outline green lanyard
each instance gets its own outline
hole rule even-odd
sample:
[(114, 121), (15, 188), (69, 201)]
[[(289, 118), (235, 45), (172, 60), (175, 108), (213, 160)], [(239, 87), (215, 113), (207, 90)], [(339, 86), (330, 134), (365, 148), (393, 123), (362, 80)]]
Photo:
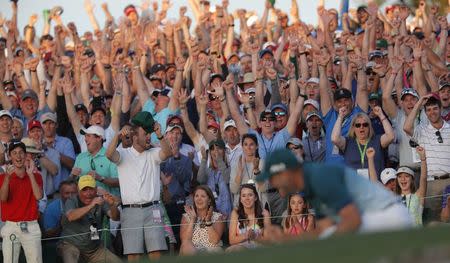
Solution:
[(364, 148), (362, 151), (360, 145), (358, 141), (356, 141), (357, 143), (358, 149), (360, 153), (361, 167), (362, 168), (364, 168), (364, 162), (365, 164), (364, 158), (365, 160), (365, 155), (368, 145), (370, 141), (370, 138), (364, 146)]

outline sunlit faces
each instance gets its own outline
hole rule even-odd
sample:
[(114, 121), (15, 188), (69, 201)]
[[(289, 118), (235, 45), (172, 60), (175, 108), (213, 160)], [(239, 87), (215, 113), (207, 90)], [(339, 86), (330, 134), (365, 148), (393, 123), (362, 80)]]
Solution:
[(306, 208), (306, 204), (302, 196), (298, 194), (296, 194), (292, 196), (289, 201), (289, 206), (291, 211), (291, 215), (300, 215), (305, 208)]
[(194, 202), (197, 209), (200, 210), (208, 209), (208, 208), (211, 203), (211, 201), (207, 193), (202, 189), (197, 189), (194, 194)]
[(288, 116), (287, 112), (280, 108), (275, 108), (273, 111), (273, 112), (275, 116), (275, 128), (279, 130), (285, 127), (288, 121)]
[(103, 145), (103, 141), (102, 137), (99, 136), (94, 134), (86, 134), (85, 136), (85, 140), (87, 147), (88, 152), (92, 153), (96, 153), (102, 146)]
[(97, 198), (97, 189), (92, 187), (84, 187), (83, 189), (79, 191), (79, 198), (81, 202), (85, 205), (87, 205), (91, 204), (91, 203), (96, 196)]
[(432, 105), (425, 106), (425, 112), (428, 119), (430, 123), (436, 123), (440, 122), (441, 118), (441, 108), (436, 104)]
[(167, 132), (166, 133), (166, 137), (170, 145), (179, 145), (181, 144), (182, 136), (182, 131), (178, 128), (173, 128), (173, 129)]
[(312, 135), (316, 136), (320, 135), (323, 124), (322, 120), (319, 117), (315, 116), (311, 116), (306, 122), (307, 129), (309, 134)]
[(82, 125), (85, 126), (86, 126), (86, 125), (88, 121), (89, 116), (88, 115), (84, 110), (79, 110), (76, 112), (79, 118)]
[(274, 131), (275, 127), (275, 123), (276, 119), (271, 114), (267, 114), (260, 118), (260, 123), (263, 133), (270, 133)]
[(411, 191), (411, 186), (413, 182), (413, 177), (410, 175), (406, 173), (401, 173), (397, 175), (397, 182), (402, 192), (410, 193), (409, 192)]
[(27, 116), (33, 116), (36, 114), (38, 107), (38, 101), (30, 97), (25, 99), (20, 102), (21, 109), (24, 115)]
[(41, 127), (34, 127), (28, 131), (28, 136), (36, 142), (38, 142), (42, 141), (43, 137), (43, 131)]
[(48, 120), (42, 123), (42, 125), (45, 138), (46, 137), (52, 137), (56, 135), (56, 123), (51, 120)]
[(307, 83), (305, 90), (306, 94), (308, 97), (308, 99), (318, 100), (319, 94), (318, 84), (314, 83)]
[(0, 118), (0, 133), (7, 134), (9, 134), (10, 133), (13, 122), (10, 116), (5, 115), (1, 117)]
[(134, 132), (133, 135), (133, 143), (135, 143), (145, 150), (150, 149), (151, 145), (151, 133), (147, 132), (141, 127), (137, 127)]
[(370, 130), (370, 124), (365, 118), (361, 117), (357, 118), (353, 125), (355, 129), (355, 136), (360, 139), (364, 139), (368, 138)]
[(334, 102), (335, 109), (338, 111), (340, 108), (345, 107), (347, 108), (347, 114), (349, 114), (352, 110), (353, 106), (353, 102), (351, 98), (340, 98)]
[(97, 110), (91, 114), (90, 120), (90, 124), (93, 125), (97, 125), (101, 127), (104, 127), (105, 123), (105, 113), (101, 110)]
[[(446, 108), (450, 106), (450, 86), (445, 86), (447, 87), (442, 88), (439, 90), (439, 94), (441, 101), (443, 107)], [(450, 50), (450, 47), (449, 48)]]
[(16, 148), (11, 151), (10, 151), (9, 155), (11, 162), (14, 167), (18, 169), (25, 168), (26, 153), (25, 152), (21, 147), (16, 147)]
[(224, 138), (227, 143), (233, 146), (234, 146), (240, 143), (240, 139), (239, 133), (236, 127), (230, 126), (224, 130)]
[(12, 128), (11, 126), (11, 131), (13, 138), (18, 140), (22, 139), (23, 135), (23, 126), (20, 120), (16, 119), (13, 119)]
[(248, 137), (245, 137), (242, 143), (242, 148), (245, 155), (246, 156), (255, 156), (258, 148), (257, 144), (252, 138)]
[(252, 189), (246, 187), (242, 187), (241, 191), (240, 192), (240, 201), (242, 204), (244, 208), (249, 209), (254, 208), (255, 204), (255, 203), (258, 199), (257, 195), (256, 195)]
[(409, 114), (414, 107), (414, 105), (418, 102), (418, 98), (410, 94), (405, 94), (401, 99), (401, 106), (407, 115), (409, 115)]
[(241, 69), (243, 74), (252, 72), (252, 65), (251, 56), (245, 55), (247, 56), (243, 56), (240, 61)]

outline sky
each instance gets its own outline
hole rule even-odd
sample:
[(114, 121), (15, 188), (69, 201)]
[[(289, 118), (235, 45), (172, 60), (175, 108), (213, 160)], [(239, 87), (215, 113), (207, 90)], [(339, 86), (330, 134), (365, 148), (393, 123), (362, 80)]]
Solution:
[[(84, 10), (84, 0), (19, 0), (19, 16), (18, 14), (19, 28), (23, 29), (28, 22), (28, 19), (31, 14), (35, 13), (39, 15), (38, 23), (35, 25), (39, 36), (43, 28), (42, 13), (44, 9), (49, 9), (55, 6), (63, 6), (64, 12), (62, 15), (62, 19), (65, 24), (69, 22), (75, 22), (80, 34), (88, 30), (93, 30)], [(116, 19), (123, 14), (123, 8), (127, 5), (131, 3), (137, 6), (141, 5), (141, 0), (103, 0), (101, 1), (91, 0), (95, 6), (94, 10), (97, 20), (102, 28), (104, 24), (105, 18), (100, 5), (104, 2), (108, 3), (110, 11)], [(310, 24), (317, 24), (316, 6), (319, 0), (297, 0), (300, 16), (302, 20)], [(242, 8), (255, 11), (261, 15), (263, 11), (265, 0), (229, 0), (230, 3), (229, 10), (233, 11), (237, 9)], [(187, 0), (171, 0), (173, 5), (168, 15), (169, 18), (176, 18), (179, 7), (184, 5), (188, 6), (188, 15), (192, 17)], [(0, 12), (3, 17), (10, 18), (12, 14), (10, 1), (6, 0), (0, 0)], [(275, 7), (289, 13), (291, 0), (276, 0)], [(325, 0), (325, 8), (339, 8), (339, 0)], [(212, 5), (221, 4), (221, 0), (210, 0)], [(359, 0), (351, 0), (350, 3), (354, 5), (365, 1)]]

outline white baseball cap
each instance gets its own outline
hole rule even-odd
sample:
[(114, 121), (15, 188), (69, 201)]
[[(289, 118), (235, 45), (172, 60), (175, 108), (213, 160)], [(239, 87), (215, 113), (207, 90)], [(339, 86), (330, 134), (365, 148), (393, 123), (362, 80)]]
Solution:
[(166, 132), (169, 132), (175, 129), (175, 128), (179, 128), (182, 134), (183, 132), (183, 128), (179, 125), (167, 125)]
[(56, 114), (51, 112), (48, 112), (40, 116), (40, 122), (43, 123), (49, 120), (53, 121), (53, 122), (57, 123), (57, 116)]
[(1, 110), (0, 113), (0, 117), (7, 116), (8, 116), (12, 119), (13, 117), (9, 110)]
[(317, 101), (312, 99), (309, 99), (304, 101), (304, 106), (309, 105), (307, 104), (311, 105), (318, 111), (320, 107), (318, 102)]
[(228, 120), (224, 123), (224, 131), (229, 127), (233, 127), (237, 128), (235, 121), (232, 119)]
[(385, 168), (381, 173), (380, 177), (381, 181), (384, 185), (390, 181), (390, 180), (395, 179), (396, 179), (396, 175), (397, 171), (395, 169), (391, 168)]
[(312, 77), (308, 79), (306, 83), (310, 83), (319, 84), (319, 78)]
[(98, 136), (102, 138), (103, 139), (105, 139), (105, 133), (104, 129), (100, 126), (96, 125), (93, 125), (86, 129), (84, 128), (83, 127), (80, 131), (81, 134), (84, 135), (89, 134), (93, 134)]

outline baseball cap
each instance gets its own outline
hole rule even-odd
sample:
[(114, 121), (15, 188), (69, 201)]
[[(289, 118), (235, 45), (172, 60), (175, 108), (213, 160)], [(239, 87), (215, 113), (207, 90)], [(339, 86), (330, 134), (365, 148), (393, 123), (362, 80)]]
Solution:
[(262, 174), (255, 179), (258, 181), (264, 181), (277, 174), (285, 171), (302, 167), (295, 156), (290, 150), (286, 149), (278, 149), (271, 153), (266, 160), (263, 170)]
[(380, 177), (381, 181), (384, 185), (390, 181), (390, 180), (395, 179), (396, 179), (396, 175), (397, 171), (395, 169), (391, 168), (386, 168), (381, 172)]
[(275, 103), (277, 104), (273, 104), (271, 108), (271, 111), (273, 111), (278, 108), (281, 109), (286, 112), (288, 111), (288, 109), (286, 105), (282, 103)]
[(380, 96), (377, 92), (373, 92), (369, 94), (368, 98), (369, 102), (371, 100), (379, 100)]
[(207, 127), (211, 127), (215, 128), (219, 130), (220, 129), (220, 125), (216, 122), (214, 121), (212, 121), (208, 123)]
[(152, 75), (150, 76), (149, 77), (150, 82), (151, 81), (156, 81), (154, 80), (161, 82), (162, 84), (162, 82), (161, 78), (156, 75)]
[(214, 73), (210, 75), (210, 78), (209, 83), (212, 83), (215, 78), (220, 78), (222, 82), (223, 80), (224, 82), (224, 79), (222, 75), (218, 73)]
[(370, 52), (369, 53), (369, 60), (371, 60), (376, 57), (383, 57), (384, 55), (384, 53), (382, 51), (378, 50), (374, 50)]
[(254, 88), (249, 88), (245, 90), (245, 93), (249, 94), (250, 93), (256, 93), (256, 89)]
[(253, 83), (255, 80), (253, 74), (253, 73), (249, 72), (251, 73), (245, 73), (243, 77), (243, 81), (237, 84), (240, 86), (241, 86), (248, 83)]
[(24, 152), (26, 152), (26, 147), (24, 143), (19, 140), (15, 139), (13, 139), (8, 145), (8, 153), (9, 153), (13, 150), (19, 147), (23, 149)]
[(352, 99), (352, 95), (350, 91), (346, 89), (340, 88), (341, 89), (337, 89), (334, 93), (334, 101), (338, 100), (342, 98), (348, 98)]
[(308, 119), (314, 116), (317, 116), (321, 121), (322, 119), (322, 117), (317, 113), (319, 112), (313, 111), (311, 112), (309, 112), (306, 117), (305, 121), (308, 121)]
[(262, 49), (259, 53), (259, 57), (261, 58), (266, 54), (268, 53), (269, 54), (273, 56), (273, 54), (272, 50), (271, 50), (268, 48), (264, 49)]
[(152, 113), (150, 113), (146, 111), (142, 111), (138, 113), (137, 113), (131, 121), (131, 123), (135, 125), (143, 128), (146, 132), (150, 133), (154, 132), (153, 125), (154, 127), (155, 122), (151, 114)]
[(131, 4), (127, 6), (124, 9), (124, 13), (127, 17), (128, 16), (133, 12), (137, 13), (136, 9), (134, 5)]
[(404, 88), (401, 93), (401, 99), (402, 101), (404, 96), (409, 94), (410, 95), (415, 96), (413, 97), (419, 98), (419, 95), (418, 94), (414, 89), (410, 88)]
[(169, 115), (169, 116), (166, 122), (167, 125), (173, 121), (171, 120), (178, 119), (179, 119), (182, 124), (183, 121), (180, 115), (174, 114), (173, 115)]
[(277, 46), (274, 42), (269, 41), (269, 42), (264, 43), (262, 47), (263, 51), (265, 49), (273, 49), (275, 50)]
[(34, 93), (34, 91), (30, 89), (26, 89), (26, 90), (22, 92), (22, 97), (21, 95), (22, 101), (28, 98), (31, 98), (35, 100), (38, 100), (38, 96), (37, 95), (35, 91)]
[(86, 113), (88, 113), (88, 111), (86, 107), (85, 108), (84, 104), (79, 104), (75, 105), (75, 111), (77, 112), (81, 110), (85, 112)]
[(400, 174), (401, 173), (405, 173), (411, 175), (413, 178), (414, 176), (414, 171), (408, 167), (404, 166), (403, 167), (399, 167), (396, 173), (396, 175)]
[(80, 177), (78, 183), (78, 189), (81, 190), (82, 190), (87, 187), (95, 188), (96, 186), (96, 182), (94, 178), (90, 175), (84, 175)]
[(37, 120), (31, 120), (28, 124), (28, 131), (32, 130), (32, 129), (37, 127), (42, 129), (42, 127), (41, 122), (40, 122)]
[(234, 127), (237, 128), (235, 121), (232, 119), (225, 121), (224, 126), (224, 130), (225, 130), (230, 127)]
[(16, 92), (12, 91), (6, 91), (6, 94), (8, 97), (11, 96), (15, 97), (17, 100), (17, 96)]
[(271, 110), (267, 109), (265, 110), (262, 112), (261, 111), (260, 118), (261, 119), (263, 118), (267, 115), (271, 115), (269, 116), (275, 118), (275, 115)]
[(441, 81), (439, 84), (439, 90), (440, 90), (446, 87), (450, 87), (450, 82), (446, 81)]
[(312, 105), (316, 110), (319, 110), (319, 104), (316, 100), (310, 99), (304, 101), (304, 106), (308, 105)]
[(303, 148), (303, 144), (301, 140), (299, 138), (293, 137), (294, 138), (290, 138), (288, 142), (286, 143), (286, 147), (290, 144), (292, 144), (296, 146), (299, 146)]
[(376, 48), (378, 49), (382, 48), (386, 48), (388, 47), (388, 43), (386, 39), (379, 39), (377, 40), (376, 41)]
[(215, 139), (217, 140), (212, 140), (209, 144), (209, 149), (210, 149), (214, 146), (218, 146), (223, 149), (225, 149), (225, 142), (221, 139)]
[(312, 77), (308, 79), (306, 83), (310, 83), (319, 84), (319, 78)]
[(174, 124), (176, 125), (168, 125), (166, 129), (166, 132), (169, 132), (175, 129), (175, 128), (179, 128), (181, 132), (182, 133), (183, 133), (183, 129), (180, 125)]
[(21, 140), (21, 142), (25, 145), (26, 151), (27, 153), (31, 153), (38, 154), (43, 153), (43, 151), (37, 149), (36, 144), (31, 138), (27, 137), (26, 137)]
[(91, 134), (96, 135), (102, 138), (103, 139), (105, 139), (105, 133), (104, 129), (100, 126), (96, 125), (93, 125), (88, 128), (82, 128), (80, 131), (80, 132), (82, 135)]
[(56, 123), (57, 121), (57, 116), (56, 114), (51, 112), (48, 112), (44, 114), (40, 117), (40, 122), (43, 123), (49, 120), (50, 120)]
[(165, 71), (166, 69), (166, 67), (162, 64), (157, 64), (153, 65), (150, 69), (149, 72), (150, 75), (153, 75), (160, 71)]
[(7, 116), (11, 118), (11, 119), (13, 118), (12, 115), (9, 110), (1, 110), (0, 113), (0, 118), (4, 116)]

